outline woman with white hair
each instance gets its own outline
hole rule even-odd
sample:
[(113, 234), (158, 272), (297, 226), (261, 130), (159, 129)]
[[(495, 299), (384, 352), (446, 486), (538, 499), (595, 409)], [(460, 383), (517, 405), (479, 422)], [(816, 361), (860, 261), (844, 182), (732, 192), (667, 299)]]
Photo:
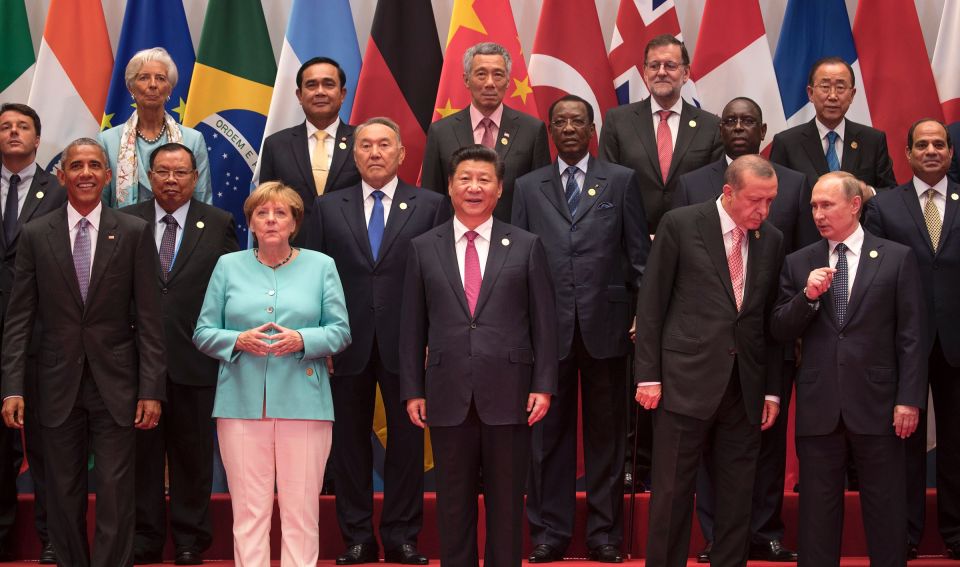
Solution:
[(106, 149), (113, 175), (112, 180), (103, 193), (103, 201), (110, 207), (123, 207), (151, 199), (153, 195), (148, 177), (149, 157), (153, 150), (166, 143), (175, 142), (187, 146), (195, 154), (199, 176), (193, 197), (209, 204), (212, 198), (207, 148), (202, 135), (197, 130), (178, 124), (175, 118), (165, 111), (164, 106), (177, 83), (178, 75), (176, 64), (166, 50), (159, 46), (138, 51), (127, 64), (125, 72), (126, 85), (136, 105), (136, 110), (125, 123), (100, 133), (99, 141)]

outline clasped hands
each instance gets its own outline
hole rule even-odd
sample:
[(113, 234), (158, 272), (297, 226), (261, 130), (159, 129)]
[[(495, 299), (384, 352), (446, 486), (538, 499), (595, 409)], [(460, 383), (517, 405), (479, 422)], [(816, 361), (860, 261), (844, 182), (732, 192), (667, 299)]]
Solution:
[[(303, 339), (298, 331), (286, 328), (273, 322), (268, 322), (258, 327), (241, 332), (236, 341), (235, 346), (237, 350), (249, 353), (256, 356), (265, 356), (269, 354), (276, 356), (282, 356), (304, 350)], [(272, 335), (267, 331), (275, 331)]]

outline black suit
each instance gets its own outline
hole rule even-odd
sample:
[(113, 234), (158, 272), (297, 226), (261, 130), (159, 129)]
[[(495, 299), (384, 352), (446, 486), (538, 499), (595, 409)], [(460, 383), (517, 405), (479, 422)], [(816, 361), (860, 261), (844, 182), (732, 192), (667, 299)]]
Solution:
[(904, 566), (906, 562), (906, 523), (904, 442), (894, 435), (892, 423), (894, 405), (926, 406), (926, 347), (923, 337), (926, 315), (916, 257), (909, 248), (866, 232), (843, 323), (838, 324), (833, 288), (822, 296), (817, 309), (812, 308), (802, 291), (812, 270), (829, 265), (830, 249), (826, 239), (788, 255), (784, 264), (778, 301), (771, 324), (772, 333), (785, 342), (802, 338), (801, 364), (797, 375), (796, 431), (802, 481), (799, 533), (801, 565), (838, 565), (842, 531), (844, 478), (848, 441), (859, 472), (863, 519), (872, 566)]
[[(530, 392), (555, 394), (557, 385), (557, 324), (554, 293), (543, 247), (537, 236), (494, 219), (485, 271), (474, 314), (470, 315), (458, 264), (452, 220), (412, 240), (406, 270), (401, 318), (400, 365), (402, 399), (425, 398), (435, 457), (442, 563), (466, 567), (478, 565), (477, 532), (477, 475), (483, 470), (486, 519), (485, 565), (496, 567), (521, 565), (523, 492), (529, 463), (530, 432), (526, 407)], [(430, 350), (425, 367), (425, 346)]]
[[(891, 188), (897, 184), (889, 154), (885, 132), (846, 119), (841, 162), (840, 169), (852, 174), (862, 181), (878, 190)], [(803, 173), (811, 184), (815, 185), (820, 176), (830, 171), (826, 159), (822, 141), (814, 119), (808, 122), (786, 130), (775, 135), (772, 144), (770, 155), (771, 161)]]
[[(960, 183), (960, 155), (955, 148), (948, 174), (949, 179), (956, 183)], [(956, 144), (959, 139), (960, 141), (960, 122), (954, 122), (947, 127), (947, 131), (953, 143)]]
[[(260, 158), (259, 182), (278, 180), (293, 188), (301, 196), (305, 208), (304, 225), (292, 242), (294, 246), (303, 246), (306, 242), (311, 229), (309, 222), (312, 217), (312, 208), (318, 193), (312, 170), (308, 142), (306, 122), (277, 132), (265, 138)], [(353, 157), (354, 127), (341, 120), (338, 127), (329, 172), (322, 193), (324, 194), (356, 185), (360, 182), (360, 176)]]
[(779, 347), (765, 332), (768, 315), (776, 295), (777, 276), (783, 254), (781, 232), (765, 221), (758, 230), (747, 231), (748, 249), (742, 308), (737, 309), (715, 200), (668, 212), (661, 221), (638, 297), (635, 383), (661, 382), (662, 399), (654, 417), (653, 479), (647, 564), (660, 567), (685, 565), (688, 553), (694, 488), (700, 456), (711, 441), (718, 489), (716, 536), (710, 560), (719, 565), (742, 565), (746, 561), (754, 471), (760, 443), (760, 425), (765, 395), (781, 396)]
[[(166, 525), (164, 480), (165, 464), (169, 467), (170, 502), (170, 521), (175, 549), (200, 553), (208, 548), (212, 540), (212, 528), (208, 511), (212, 480), (213, 454), (213, 423), (211, 419), (218, 368), (217, 362), (203, 354), (193, 345), (192, 338), (210, 276), (220, 256), (238, 250), (233, 216), (224, 211), (193, 199), (189, 204), (181, 241), (168, 277), (164, 277), (158, 262), (154, 282), (160, 293), (167, 349), (166, 401), (159, 428), (137, 431), (136, 508), (137, 524), (135, 548), (140, 556), (161, 555), (166, 538)], [(156, 202), (149, 200), (120, 210), (141, 218), (156, 228)]]
[[(38, 218), (59, 207), (66, 201), (66, 192), (54, 176), (37, 166), (18, 218), (18, 228), (11, 243), (6, 242), (5, 232), (0, 231), (0, 327), (3, 322), (14, 281), (14, 272), (20, 227), (34, 218)], [(49, 542), (46, 512), (46, 497), (42, 441), (36, 409), (30, 402), (36, 399), (36, 346), (27, 354), (26, 408), (24, 437), (26, 441), (25, 451), (30, 464), (30, 471), (34, 487), (34, 522), (39, 537), (43, 543)], [(17, 490), (16, 483), (23, 454), (20, 444), (20, 431), (4, 429), (0, 439), (0, 548), (6, 547), (15, 522), (17, 502)]]
[[(873, 234), (909, 246), (916, 254), (927, 307), (928, 376), (933, 396), (937, 426), (937, 470), (938, 528), (945, 542), (951, 546), (960, 545), (960, 420), (956, 409), (960, 407), (960, 387), (957, 380), (960, 364), (960, 300), (957, 296), (957, 285), (960, 280), (960, 223), (956, 221), (960, 204), (960, 186), (953, 182), (948, 183), (940, 243), (934, 253), (914, 183), (910, 182), (868, 201), (864, 225)], [(912, 481), (911, 466), (919, 472), (912, 472), (917, 478), (908, 494), (908, 504), (911, 538), (918, 538), (923, 527), (922, 502), (916, 499), (925, 496), (925, 475), (926, 449), (924, 441), (925, 425), (921, 420), (921, 429), (907, 443), (908, 481)]]
[(400, 393), (399, 368), (400, 307), (403, 299), (404, 272), (410, 240), (434, 227), (449, 214), (449, 207), (439, 194), (408, 185), (400, 181), (393, 194), (377, 259), (373, 260), (364, 210), (364, 193), (360, 184), (337, 193), (319, 197), (313, 209), (314, 219), (308, 246), (333, 257), (345, 292), (352, 341), (351, 346), (334, 357), (334, 372), (331, 381), (335, 415), (332, 460), (337, 480), (337, 515), (344, 541), (348, 545), (376, 543), (373, 527), (373, 461), (370, 444), (370, 434), (378, 383), (383, 399), (389, 435), (384, 466), (385, 493), (379, 531), (384, 548), (391, 551), (405, 544), (415, 544), (422, 525), (424, 436), (422, 431), (410, 422)]
[[(501, 221), (510, 222), (515, 181), (518, 177), (550, 163), (550, 153), (545, 125), (541, 120), (504, 105), (499, 131), (494, 148), (504, 163), (503, 191), (493, 215)], [(469, 107), (431, 124), (428, 130), (421, 177), (421, 186), (446, 195), (448, 191), (448, 180), (452, 172), (450, 165), (452, 155), (456, 150), (475, 143)]]
[[(778, 419), (774, 426), (762, 433), (760, 454), (758, 458), (751, 524), (752, 543), (760, 544), (784, 538), (784, 527), (781, 516), (787, 445), (787, 415), (795, 370), (795, 363), (792, 347), (785, 350), (780, 410), (784, 418)], [(778, 164), (773, 164), (778, 179), (778, 192), (769, 212), (768, 221), (782, 232), (785, 253), (816, 241), (820, 237), (813, 220), (810, 204), (811, 188), (804, 175)], [(681, 176), (672, 204), (674, 208), (691, 204), (714, 200), (722, 193), (727, 160), (726, 155), (716, 162)], [(714, 494), (709, 454), (705, 454), (703, 466), (698, 477), (696, 506), (702, 532), (707, 541), (713, 541)]]
[(512, 212), (514, 225), (538, 235), (543, 241), (555, 286), (558, 319), (560, 368), (558, 390), (549, 413), (534, 429), (527, 509), (533, 545), (544, 544), (563, 551), (572, 539), (575, 518), (578, 378), (583, 392), (584, 456), (588, 504), (587, 544), (590, 549), (606, 543), (619, 547), (622, 541), (622, 477), (627, 409), (624, 400), (625, 359), (630, 350), (629, 333), (632, 317), (632, 295), (639, 286), (650, 245), (637, 178), (632, 170), (590, 157), (575, 216), (570, 215), (557, 162), (523, 176), (517, 181)]
[(599, 142), (599, 158), (634, 169), (637, 173), (649, 229), (653, 234), (657, 231), (660, 220), (664, 213), (671, 208), (671, 201), (680, 175), (704, 166), (721, 157), (724, 150), (719, 135), (719, 118), (684, 101), (681, 110), (679, 128), (666, 181), (664, 182), (659, 163), (651, 101), (649, 97), (643, 101), (609, 109), (605, 119)]
[[(38, 388), (36, 399), (44, 435), (44, 453), (58, 457), (46, 467), (49, 499), (50, 536), (63, 565), (114, 567), (131, 565), (134, 528), (134, 473), (135, 431), (133, 427), (138, 399), (160, 400), (164, 399), (165, 345), (159, 295), (155, 282), (157, 255), (152, 228), (141, 220), (103, 206), (86, 302), (82, 300), (73, 261), (65, 206), (24, 226), (20, 235), (14, 288), (7, 314), (3, 340), (3, 374), (2, 397), (24, 394), (26, 355), (35, 319), (40, 321)], [(85, 516), (88, 444), (94, 455), (97, 486), (97, 533), (92, 563), (88, 551)]]

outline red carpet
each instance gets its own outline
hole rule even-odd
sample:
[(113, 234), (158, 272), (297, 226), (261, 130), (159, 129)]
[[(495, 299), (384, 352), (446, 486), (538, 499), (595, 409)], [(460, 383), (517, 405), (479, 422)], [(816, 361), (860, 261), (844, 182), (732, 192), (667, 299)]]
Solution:
[[(868, 566), (858, 498), (857, 493), (847, 493), (843, 553), (845, 558), (842, 563), (843, 567)], [(929, 490), (927, 494), (926, 527), (920, 550), (923, 559), (910, 562), (910, 567), (960, 567), (960, 561), (952, 561), (940, 557), (943, 547), (936, 528), (936, 504), (935, 491)], [(216, 493), (212, 500), (212, 512), (215, 531), (213, 545), (203, 556), (212, 560), (225, 560), (232, 557), (231, 513), (229, 495)], [(321, 497), (320, 565), (333, 565), (333, 558), (344, 550), (336, 523), (333, 497)], [(21, 495), (18, 522), (13, 540), (15, 556), (27, 561), (36, 559), (40, 549), (31, 522), (25, 519), (32, 518), (32, 495)], [(431, 557), (437, 557), (439, 546), (436, 528), (435, 495), (429, 492), (425, 497), (425, 511), (424, 526), (419, 543), (421, 551)], [(637, 495), (632, 555), (638, 559), (632, 564), (643, 565), (641, 560), (646, 543), (645, 538), (648, 522), (648, 495)], [(786, 526), (785, 545), (796, 548), (797, 494), (787, 493), (784, 500), (783, 515)], [(568, 550), (568, 557), (585, 558), (586, 550), (583, 535), (585, 527), (585, 497), (581, 492), (578, 496), (577, 535)], [(279, 557), (279, 518), (275, 512), (271, 538), (274, 559)], [(704, 544), (695, 520), (690, 553), (698, 551)], [(95, 503), (92, 496), (88, 513), (88, 530), (92, 535)], [(583, 560), (579, 561), (572, 560), (562, 563), (567, 567), (598, 564)], [(750, 566), (777, 567), (775, 563), (751, 562)], [(379, 519), (380, 499), (378, 494), (375, 509), (375, 524)], [(232, 561), (207, 562), (207, 565), (232, 565)], [(165, 557), (172, 560), (172, 550), (168, 544)], [(625, 508), (630, 499), (625, 496)]]
[[(909, 563), (909, 567), (956, 567), (960, 562), (944, 559), (922, 558)], [(840, 567), (869, 567), (868, 558), (850, 557), (841, 560)], [(569, 560), (562, 561), (562, 567), (597, 567), (601, 564), (584, 560)], [(755, 561), (751, 561), (747, 563), (751, 567), (779, 567), (792, 564), (774, 563)], [(212, 567), (231, 567), (235, 564), (231, 561), (207, 561), (203, 564)], [(16, 563), (6, 563), (12, 567), (32, 567), (37, 565), (35, 561), (31, 562), (24, 561)], [(638, 567), (645, 566), (645, 561), (639, 559), (627, 561), (623, 564)], [(335, 566), (335, 561), (318, 561), (318, 567)], [(173, 563), (169, 561), (165, 563), (146, 567), (159, 567), (163, 565), (169, 566)], [(280, 567), (279, 559), (271, 562), (272, 567)], [(694, 559), (687, 564), (691, 567), (699, 565)], [(438, 566), (439, 562), (435, 560), (430, 564)]]

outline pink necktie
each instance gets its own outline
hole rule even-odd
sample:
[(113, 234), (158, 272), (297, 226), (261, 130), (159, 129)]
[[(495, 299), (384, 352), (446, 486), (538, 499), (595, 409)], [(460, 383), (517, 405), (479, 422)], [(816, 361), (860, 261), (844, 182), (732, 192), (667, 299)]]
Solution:
[(733, 239), (733, 244), (727, 258), (736, 305), (738, 312), (741, 308), (743, 299), (744, 283), (744, 272), (743, 259), (741, 249), (744, 233), (740, 227), (736, 227), (731, 231)]
[(478, 233), (474, 231), (469, 231), (465, 233), (467, 240), (467, 245), (465, 254), (464, 271), (464, 289), (471, 317), (474, 313), (481, 288), (482, 279), (480, 267), (479, 257), (474, 240), (478, 237)]
[(484, 117), (481, 121), (480, 124), (483, 129), (483, 132), (481, 140), (481, 144), (489, 148), (494, 149), (495, 147), (496, 128), (492, 120), (488, 117)]
[(668, 123), (668, 119), (673, 112), (669, 110), (662, 110), (658, 111), (660, 119), (657, 129), (657, 143), (658, 157), (663, 180), (665, 183), (668, 176), (672, 158), (672, 135)]

